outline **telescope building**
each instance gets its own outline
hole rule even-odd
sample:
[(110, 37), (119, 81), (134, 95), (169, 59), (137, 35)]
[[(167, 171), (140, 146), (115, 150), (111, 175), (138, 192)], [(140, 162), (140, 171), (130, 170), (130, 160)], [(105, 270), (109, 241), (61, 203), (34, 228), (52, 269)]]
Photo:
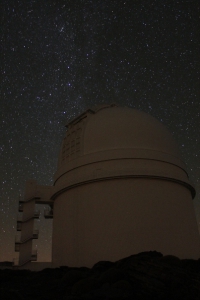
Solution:
[(52, 267), (64, 266), (77, 267), (85, 266), (90, 267), (100, 260), (107, 260), (114, 261), (140, 252), (154, 250), (183, 258), (192, 258), (196, 259), (200, 257), (200, 239), (192, 200), (195, 196), (195, 190), (188, 177), (185, 164), (182, 160), (176, 143), (167, 129), (158, 120), (143, 112), (129, 108), (124, 108), (113, 105), (107, 105), (95, 110), (90, 109), (80, 115), (68, 124), (66, 134), (64, 138), (58, 160), (57, 170), (54, 176), (54, 186), (40, 186), (34, 181), (28, 181), (26, 186), (25, 199), (20, 201), (21, 217), (18, 221), (18, 229), (22, 232), (15, 245), (15, 250), (19, 252), (19, 266), (30, 266), (30, 261), (36, 260), (36, 254), (32, 253), (32, 239), (37, 237), (37, 232), (33, 233), (34, 219), (39, 216), (34, 210), (35, 204), (49, 204), (51, 208), (46, 217), (53, 217), (52, 250)]

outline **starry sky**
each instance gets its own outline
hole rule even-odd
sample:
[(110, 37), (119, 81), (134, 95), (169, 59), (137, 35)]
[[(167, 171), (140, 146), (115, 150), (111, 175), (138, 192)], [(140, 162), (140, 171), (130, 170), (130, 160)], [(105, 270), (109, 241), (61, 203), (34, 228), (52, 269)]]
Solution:
[[(2, 132), (1, 147), (1, 162), (0, 237), (0, 261), (11, 260), (18, 255), (14, 251), (14, 241), (16, 233), (16, 221), (19, 195), (23, 196), (25, 183), (29, 178), (36, 179), (39, 184), (53, 185), (52, 178), (56, 168), (60, 145), (65, 132), (65, 124), (83, 111), (98, 104), (113, 103), (138, 109), (149, 113), (164, 123), (173, 134), (179, 145), (183, 159), (187, 165), (189, 175), (196, 187), (197, 193), (194, 203), (198, 224), (200, 229), (200, 122), (199, 46), (200, 28), (199, 16), (200, 4), (198, 0), (108, 0), (70, 0), (66, 1), (14, 0), (3, 0), (1, 42), (2, 46), (1, 59), (1, 128)], [(40, 229), (40, 239), (34, 242), (39, 251), (38, 261), (50, 260), (51, 252), (51, 235), (52, 221), (41, 218), (36, 223), (36, 227)], [(45, 207), (40, 206), (41, 213)]]

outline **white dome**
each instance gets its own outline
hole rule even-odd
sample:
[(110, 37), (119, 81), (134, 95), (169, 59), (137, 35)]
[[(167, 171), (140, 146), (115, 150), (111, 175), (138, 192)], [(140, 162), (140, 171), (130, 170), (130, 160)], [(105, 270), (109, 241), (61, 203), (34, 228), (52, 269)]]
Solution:
[(84, 154), (113, 149), (131, 149), (152, 150), (170, 154), (171, 155), (179, 157), (180, 154), (177, 148), (177, 146), (168, 130), (157, 120), (148, 114), (134, 109), (118, 107), (109, 107), (98, 110), (95, 114), (91, 115), (85, 128), (84, 137)]
[(54, 191), (51, 197), (54, 203), (53, 239), (52, 246), (52, 260), (55, 267), (60, 265), (77, 266), (91, 266), (99, 260), (117, 260), (135, 253), (152, 250), (156, 250), (166, 254), (176, 255), (182, 258), (199, 258), (200, 242), (192, 201), (195, 191), (188, 178), (185, 166), (181, 159), (177, 146), (168, 130), (157, 120), (145, 113), (129, 108), (122, 108), (112, 105), (95, 110), (88, 110), (67, 124), (68, 129), (62, 145), (58, 163), (58, 169), (54, 178)]
[[(156, 176), (168, 178), (170, 180), (179, 180), (191, 190), (193, 197), (196, 193), (189, 181), (185, 165), (180, 158), (180, 153), (176, 143), (170, 133), (165, 126), (156, 119), (148, 114), (135, 109), (118, 107), (114, 105), (102, 107), (96, 110), (88, 110), (70, 122), (67, 126), (68, 130), (64, 139), (59, 157), (58, 168), (54, 178), (56, 183), (65, 174), (84, 166), (93, 164), (93, 173), (97, 169), (99, 170), (98, 162), (114, 161), (117, 169), (120, 161), (120, 170), (115, 172), (122, 172), (122, 169), (127, 169), (125, 161), (129, 160), (129, 167), (133, 176)], [(87, 180), (86, 167), (83, 172), (80, 171), (78, 177), (82, 176), (82, 180)], [(70, 176), (76, 181), (77, 175)]]

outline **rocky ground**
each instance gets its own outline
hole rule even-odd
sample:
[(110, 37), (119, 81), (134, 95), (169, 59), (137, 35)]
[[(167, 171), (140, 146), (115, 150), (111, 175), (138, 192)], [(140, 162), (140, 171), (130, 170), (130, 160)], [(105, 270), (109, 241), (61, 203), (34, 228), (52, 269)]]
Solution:
[(26, 270), (9, 270), (11, 269), (0, 270), (0, 300), (43, 299), (100, 299), (110, 299), (155, 300), (159, 299), (166, 300), (179, 300), (200, 299), (200, 260), (182, 260), (173, 256), (164, 256), (160, 253), (156, 252), (145, 252), (122, 259), (114, 263), (106, 261), (96, 263), (91, 269), (87, 268), (70, 268), (65, 266), (54, 269), (45, 269), (39, 272), (34, 272)]

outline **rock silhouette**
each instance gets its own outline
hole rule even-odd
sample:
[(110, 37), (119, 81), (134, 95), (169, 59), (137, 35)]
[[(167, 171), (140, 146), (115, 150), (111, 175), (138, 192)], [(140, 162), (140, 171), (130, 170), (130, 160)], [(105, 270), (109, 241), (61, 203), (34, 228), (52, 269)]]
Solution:
[(128, 299), (141, 300), (145, 299), (176, 300), (183, 300), (200, 299), (200, 260), (195, 260), (187, 259), (181, 260), (174, 256), (164, 256), (160, 253), (155, 251), (149, 251), (128, 257), (115, 262), (101, 261), (97, 263), (90, 269), (85, 267), (79, 268), (70, 268), (66, 266), (54, 269), (47, 269), (37, 272), (26, 270), (12, 270), (10, 269), (0, 270), (0, 281), (1, 291), (0, 289), (1, 300), (14, 299), (18, 300), (25, 299), (92, 299)]

